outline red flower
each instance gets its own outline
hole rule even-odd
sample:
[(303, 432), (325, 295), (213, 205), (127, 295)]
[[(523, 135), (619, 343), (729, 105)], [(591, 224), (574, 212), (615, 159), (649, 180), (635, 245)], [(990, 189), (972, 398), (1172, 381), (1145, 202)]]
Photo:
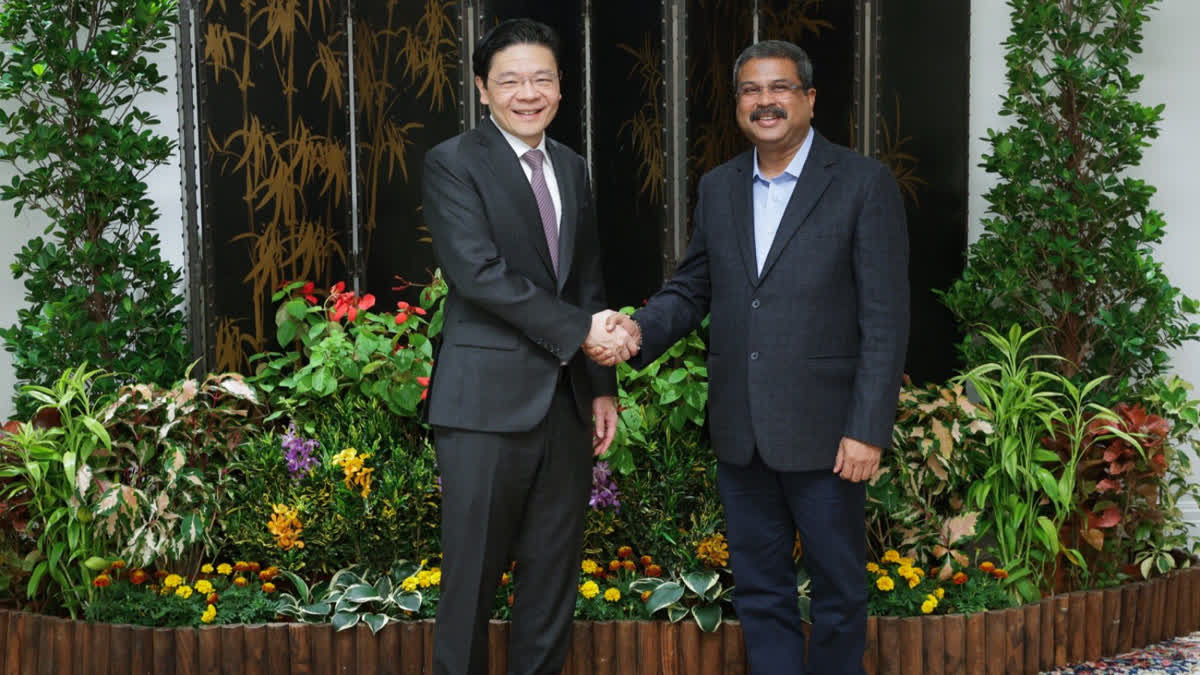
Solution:
[(961, 571), (954, 574), (952, 578), (953, 583), (957, 585), (964, 585), (967, 581), (967, 575)]
[(515, 597), (514, 599), (514, 595), (510, 593), (507, 598), (507, 605), (511, 607), (514, 603)]
[(394, 321), (396, 325), (402, 325), (408, 320), (409, 316), (406, 312), (400, 312), (396, 314)]
[(140, 585), (146, 582), (149, 576), (143, 569), (134, 569), (130, 575), (130, 582), (136, 585)]
[(208, 594), (206, 600), (207, 604), (216, 604), (219, 599), (219, 595), (215, 592)]
[(1008, 578), (1008, 573), (1006, 570), (999, 568), (992, 570), (992, 575), (997, 579), (1002, 580)]
[(404, 301), (398, 301), (397, 304), (397, 309), (402, 311), (406, 311), (410, 308), (410, 304)]
[(415, 313), (421, 316), (425, 316), (428, 312), (426, 310), (420, 307), (413, 307), (412, 310)]
[(430, 383), (430, 377), (417, 377), (416, 379), (417, 383), (424, 387), (428, 387)]
[(102, 574), (98, 576), (93, 580), (93, 586), (100, 588), (108, 587), (111, 583), (111, 578), (106, 574)]
[(345, 281), (338, 281), (330, 290), (330, 295), (337, 295), (343, 293), (345, 289)]
[(611, 560), (607, 568), (611, 571), (619, 571), (622, 567), (621, 562), (617, 560)]
[(656, 564), (652, 564), (647, 567), (645, 571), (648, 577), (661, 577), (662, 573), (662, 568)]
[(636, 564), (631, 560), (626, 560), (622, 562), (623, 568), (627, 571), (636, 571)]
[(427, 399), (428, 395), (428, 389), (424, 389), (422, 392), (420, 399), (421, 400), (423, 401)]
[(630, 546), (626, 545), (618, 548), (617, 554), (619, 558), (623, 559), (632, 558), (633, 554), (633, 550)]
[(250, 562), (247, 567), (248, 567), (249, 571), (256, 573), (261, 569), (261, 565), (257, 562)]
[(123, 560), (117, 559), (110, 564), (113, 569), (121, 569), (126, 567), (126, 562)]
[(348, 316), (350, 323), (355, 321), (359, 310), (366, 310), (375, 305), (375, 299), (373, 295), (367, 294), (359, 298), (353, 293), (339, 293), (335, 296), (334, 303), (334, 308), (331, 312), (331, 320), (336, 321), (340, 321), (343, 317)]
[(983, 571), (989, 573), (996, 568), (994, 564), (990, 562), (984, 562), (979, 565), (979, 569)]
[(314, 294), (315, 290), (315, 286), (313, 282), (306, 282), (300, 290), (302, 296), (311, 304), (317, 304), (318, 300)]
[(644, 555), (640, 557), (640, 562), (643, 567), (647, 567), (653, 563), (652, 557), (648, 555)]

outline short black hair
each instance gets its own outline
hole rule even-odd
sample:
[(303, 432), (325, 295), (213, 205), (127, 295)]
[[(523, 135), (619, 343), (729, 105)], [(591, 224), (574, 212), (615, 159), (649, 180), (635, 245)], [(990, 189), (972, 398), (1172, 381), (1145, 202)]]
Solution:
[(524, 44), (540, 45), (549, 48), (555, 59), (557, 65), (560, 61), (560, 41), (557, 32), (546, 24), (527, 18), (517, 18), (501, 22), (481, 37), (473, 53), (472, 64), (474, 74), (486, 81), (495, 54), (513, 45)]
[(795, 62), (801, 85), (805, 90), (813, 88), (813, 65), (806, 52), (798, 46), (790, 42), (779, 40), (767, 40), (755, 43), (746, 48), (736, 59), (733, 70), (734, 88), (738, 86), (738, 74), (747, 61), (756, 58), (786, 58)]

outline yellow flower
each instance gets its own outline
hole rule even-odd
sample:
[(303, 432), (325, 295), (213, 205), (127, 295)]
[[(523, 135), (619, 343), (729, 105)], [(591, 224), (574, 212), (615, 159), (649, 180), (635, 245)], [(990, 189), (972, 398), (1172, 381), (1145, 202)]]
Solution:
[(725, 567), (729, 559), (728, 545), (722, 533), (716, 533), (702, 540), (696, 547), (696, 551), (698, 559), (710, 567)]
[(408, 592), (412, 592), (416, 590), (418, 586), (418, 579), (414, 576), (409, 576), (402, 581), (401, 586), (402, 590)]
[(896, 561), (903, 566), (912, 566), (915, 562), (913, 558), (909, 557), (901, 557)]
[(208, 580), (200, 579), (194, 584), (195, 590), (203, 594), (207, 595), (214, 591), (212, 584)]
[(430, 573), (430, 584), (433, 586), (440, 586), (441, 574), (440, 568), (433, 568)]
[(924, 577), (925, 576), (925, 572), (923, 568), (917, 567), (913, 567), (913, 571), (916, 575), (920, 577)]
[(282, 504), (274, 504), (272, 508), (273, 512), (267, 525), (268, 530), (276, 539), (277, 546), (284, 550), (290, 550), (300, 543), (299, 537), (303, 529), (302, 524), (298, 517), (298, 509)]
[(232, 566), (227, 563), (220, 563), (217, 568), (217, 572), (222, 575), (228, 575), (232, 573)]
[(881, 560), (885, 563), (898, 563), (900, 560), (900, 556), (897, 550), (889, 550), (885, 552)]
[(937, 604), (931, 601), (925, 601), (921, 606), (921, 610), (923, 614), (929, 614), (933, 612)]
[(868, 562), (866, 565), (866, 570), (870, 573), (878, 573), (880, 569), (879, 565), (874, 562)]
[(914, 575), (907, 578), (909, 587), (914, 588), (920, 583), (921, 579), (915, 575)]
[(364, 499), (368, 497), (371, 491), (371, 482), (374, 469), (364, 467), (364, 462), (372, 456), (369, 452), (359, 455), (357, 450), (353, 448), (347, 448), (332, 457), (332, 463), (342, 468), (346, 487), (353, 490), (356, 484), (361, 490), (361, 495)]
[(591, 559), (584, 559), (581, 564), (581, 569), (583, 573), (590, 575), (595, 573), (600, 569), (596, 562)]
[(879, 590), (887, 592), (893, 590), (894, 586), (894, 582), (889, 576), (881, 576), (876, 581), (876, 585)]
[(604, 599), (610, 603), (619, 601), (621, 597), (621, 593), (618, 589), (614, 587), (610, 587), (605, 591), (604, 595)]
[(183, 581), (182, 577), (176, 574), (170, 574), (164, 579), (163, 584), (164, 588), (174, 588), (180, 585)]
[(215, 571), (213, 565), (205, 563), (201, 568), (201, 572), (205, 574), (211, 574)]
[(204, 623), (211, 623), (215, 618), (216, 614), (216, 610), (215, 605), (209, 604), (204, 612), (201, 617), (201, 621)]
[(188, 598), (192, 595), (193, 591), (191, 587), (186, 585), (182, 585), (175, 589), (175, 595), (184, 599)]
[(909, 577), (914, 575), (914, 570), (911, 566), (905, 565), (901, 565), (897, 571), (897, 573), (901, 578), (908, 579)]
[(597, 584), (593, 581), (589, 580), (580, 586), (579, 590), (585, 599), (591, 599), (595, 597), (599, 594), (599, 589)]
[(933, 594), (928, 594), (927, 593), (926, 600), (934, 603), (935, 605), (938, 604), (938, 598)]
[(944, 598), (945, 592), (943, 588), (939, 587), (935, 589), (934, 593), (939, 600)]

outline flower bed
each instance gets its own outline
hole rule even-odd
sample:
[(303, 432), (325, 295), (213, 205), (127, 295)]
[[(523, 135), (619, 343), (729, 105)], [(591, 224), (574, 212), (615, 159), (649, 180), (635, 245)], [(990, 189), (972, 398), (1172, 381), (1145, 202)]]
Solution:
[[(161, 674), (217, 673), (431, 673), (432, 620), (390, 624), (374, 635), (364, 623), (337, 633), (330, 624), (272, 624), (153, 629), (123, 625), (96, 624), (0, 609), (0, 673), (71, 673), (102, 675), (132, 672)], [(936, 615), (906, 618), (871, 617), (868, 624), (868, 646), (864, 661), (868, 675), (910, 675), (1028, 673), (1112, 655), (1200, 629), (1200, 568), (1190, 568), (1148, 581), (1108, 589), (1053, 596), (1039, 603), (970, 615)], [(616, 621), (576, 623), (565, 673), (569, 675), (652, 674), (708, 675), (746, 673), (745, 650), (741, 627), (736, 621), (725, 621), (716, 632), (704, 633), (691, 621), (677, 623)], [(508, 623), (494, 620), (491, 625), (492, 672), (503, 672), (507, 661)]]

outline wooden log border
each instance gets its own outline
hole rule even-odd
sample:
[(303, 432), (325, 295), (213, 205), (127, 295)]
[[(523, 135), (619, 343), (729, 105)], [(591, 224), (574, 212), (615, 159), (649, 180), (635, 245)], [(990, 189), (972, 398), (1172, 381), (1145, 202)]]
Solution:
[[(306, 675), (335, 671), (345, 675), (384, 673), (424, 675), (432, 672), (432, 621), (394, 624), (373, 636), (365, 626), (336, 634), (329, 625), (307, 624), (230, 625), (217, 627), (170, 629), (98, 624), (0, 609), (0, 675), (31, 673), (145, 673), (149, 675), (188, 675), (213, 672)], [(1053, 667), (1062, 655), (1091, 659), (1113, 655), (1200, 629), (1200, 568), (1187, 568), (1148, 582), (1048, 598), (1037, 604), (967, 616), (960, 615), (869, 619), (864, 664), (868, 675), (966, 673), (1019, 675)], [(577, 622), (564, 669), (565, 675), (744, 675), (748, 670), (742, 627), (732, 620), (714, 634), (701, 633), (693, 622)], [(491, 673), (506, 673), (508, 624), (494, 621), (490, 627)]]

